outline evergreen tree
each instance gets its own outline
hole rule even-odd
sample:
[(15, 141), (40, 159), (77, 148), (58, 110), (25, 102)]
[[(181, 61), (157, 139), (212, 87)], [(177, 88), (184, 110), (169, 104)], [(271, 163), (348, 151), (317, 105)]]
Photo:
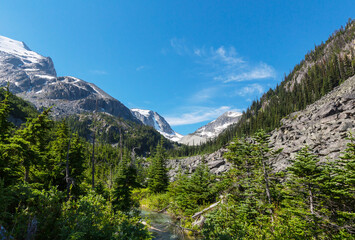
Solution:
[(162, 137), (156, 149), (156, 151), (149, 168), (148, 177), (148, 187), (151, 191), (155, 193), (160, 192), (164, 192), (166, 189), (168, 185), (169, 181), (167, 173), (168, 172), (166, 166), (166, 156), (163, 145), (164, 141), (163, 137)]
[[(8, 86), (7, 86), (4, 99), (0, 102), (0, 143), (3, 142), (3, 143), (6, 142), (7, 138), (9, 137), (8, 135), (10, 131), (11, 127), (12, 124), (8, 121), (9, 114), (11, 109), (9, 101), (10, 92), (9, 91)], [(1, 88), (0, 91), (2, 90)]]
[(114, 183), (113, 198), (112, 202), (114, 209), (119, 211), (128, 212), (131, 208), (136, 206), (136, 204), (132, 198), (132, 192), (133, 188), (137, 186), (136, 178), (137, 176), (136, 167), (132, 164), (127, 148), (124, 155), (118, 166), (118, 170), (116, 178)]
[(323, 169), (319, 164), (319, 159), (311, 153), (308, 146), (306, 146), (297, 153), (296, 159), (292, 161), (292, 165), (287, 169), (289, 173), (289, 179), (287, 183), (288, 188), (286, 193), (290, 196), (285, 202), (286, 208), (302, 220), (308, 222), (308, 226), (311, 228), (311, 232), (307, 233), (317, 238), (320, 230), (320, 219), (318, 218), (321, 207), (320, 200), (321, 192), (319, 179), (323, 173)]

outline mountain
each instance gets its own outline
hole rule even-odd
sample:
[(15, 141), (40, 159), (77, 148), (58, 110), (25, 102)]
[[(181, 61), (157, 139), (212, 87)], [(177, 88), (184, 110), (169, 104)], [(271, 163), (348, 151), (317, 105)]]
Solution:
[(187, 145), (198, 145), (207, 141), (207, 140), (215, 138), (226, 129), (231, 125), (236, 123), (240, 120), (241, 116), (241, 113), (231, 111), (227, 111), (215, 120), (203, 126), (194, 132), (194, 133), (184, 136), (179, 142)]
[[(348, 132), (355, 133), (355, 75), (345, 81), (339, 86), (315, 102), (309, 105), (303, 110), (291, 113), (281, 120), (282, 126), (270, 132), (270, 145), (276, 149), (283, 149), (273, 166), (275, 171), (280, 171), (284, 170), (291, 164), (290, 160), (295, 158), (296, 152), (307, 145), (310, 147), (311, 151), (319, 157), (321, 161), (333, 160), (338, 158), (344, 151), (349, 140), (347, 138)], [(222, 155), (227, 151), (224, 147), (210, 154), (200, 155), (189, 157), (169, 160), (167, 165), (170, 170), (169, 175), (171, 179), (175, 179), (178, 174), (180, 168), (190, 173), (194, 172), (197, 167), (205, 161), (210, 170), (215, 174), (219, 175), (230, 169), (231, 165)]]
[(11, 92), (34, 104), (37, 109), (45, 108), (53, 106), (52, 111), (55, 116), (59, 116), (87, 112), (92, 112), (96, 110), (100, 112), (104, 112), (136, 122), (139, 122), (132, 114), (130, 110), (119, 101), (115, 99), (93, 84), (71, 76), (57, 77), (56, 71), (53, 63), (50, 57), (45, 57), (31, 50), (25, 43), (1, 36), (0, 35), (0, 86), (4, 86), (9, 82)]
[(168, 123), (165, 119), (156, 112), (149, 110), (135, 109), (131, 109), (132, 114), (145, 125), (150, 126), (154, 128), (166, 138), (172, 141), (178, 142), (178, 141), (184, 136), (180, 134), (175, 132)]
[(293, 70), (284, 77), (283, 81), (274, 88), (267, 91), (260, 99), (253, 101), (243, 114), (239, 122), (229, 127), (210, 143), (206, 144), (202, 144), (198, 150), (192, 149), (190, 151), (184, 150), (185, 153), (192, 154), (216, 151), (232, 141), (235, 137), (250, 136), (260, 129), (270, 132), (281, 126), (281, 120), (289, 114), (305, 109), (308, 105), (313, 103), (341, 84), (350, 77), (355, 74), (355, 20), (350, 20), (345, 27), (342, 27), (331, 34), (327, 41), (323, 42), (305, 55), (304, 59), (294, 66)]

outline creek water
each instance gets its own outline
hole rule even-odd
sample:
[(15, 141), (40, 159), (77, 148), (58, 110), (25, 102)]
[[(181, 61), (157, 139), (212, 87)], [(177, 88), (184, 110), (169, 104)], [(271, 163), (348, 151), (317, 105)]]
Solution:
[(164, 213), (159, 213), (146, 210), (141, 210), (141, 215), (146, 222), (151, 226), (150, 231), (152, 232), (154, 236), (153, 240), (195, 240), (200, 239), (195, 237), (189, 236), (182, 230), (177, 226), (178, 222), (168, 215)]

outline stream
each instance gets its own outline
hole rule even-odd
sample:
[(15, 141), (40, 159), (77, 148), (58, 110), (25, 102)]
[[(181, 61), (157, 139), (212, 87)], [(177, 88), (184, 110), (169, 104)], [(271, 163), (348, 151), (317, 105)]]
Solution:
[(153, 234), (154, 236), (153, 240), (170, 240), (168, 239), (175, 240), (196, 240), (200, 238), (198, 238), (191, 236), (189, 236), (177, 226), (178, 222), (176, 222), (173, 218), (168, 215), (164, 213), (159, 213), (141, 209), (141, 215), (146, 222), (151, 226), (150, 230)]

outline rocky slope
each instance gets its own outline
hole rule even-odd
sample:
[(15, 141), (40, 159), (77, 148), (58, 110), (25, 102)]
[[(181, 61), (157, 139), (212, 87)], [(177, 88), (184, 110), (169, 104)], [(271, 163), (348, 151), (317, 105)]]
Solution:
[[(276, 129), (270, 133), (270, 145), (276, 149), (283, 148), (282, 153), (274, 164), (275, 171), (282, 171), (290, 164), (289, 160), (295, 157), (296, 152), (306, 145), (323, 161), (335, 159), (339, 157), (346, 147), (348, 141), (346, 138), (349, 131), (355, 134), (355, 76), (353, 76), (323, 97), (303, 110), (298, 112), (294, 112), (282, 120), (282, 126), (278, 129)], [(223, 158), (223, 154), (226, 150), (222, 149), (214, 153), (203, 156), (195, 156), (182, 159), (175, 159), (169, 160), (168, 165), (170, 169), (169, 176), (173, 179), (180, 167), (189, 172), (193, 172), (195, 168), (205, 160), (211, 171), (216, 174), (220, 174), (226, 171), (230, 168), (230, 164)]]
[(282, 170), (289, 164), (288, 159), (293, 158), (298, 150), (307, 145), (311, 148), (315, 155), (319, 155), (320, 159), (324, 161), (328, 158), (331, 160), (338, 158), (348, 142), (346, 138), (349, 131), (355, 134), (355, 76), (353, 76), (329, 93), (314, 103), (310, 105), (304, 110), (290, 114), (287, 118), (282, 119), (282, 126), (271, 133), (270, 144), (276, 148), (283, 148), (282, 156), (275, 164), (276, 170)]
[(180, 140), (183, 136), (180, 134), (175, 132), (168, 123), (165, 119), (156, 112), (149, 110), (135, 109), (131, 109), (132, 114), (145, 125), (150, 126), (154, 128), (165, 137), (170, 140), (176, 142)]
[(210, 139), (212, 139), (216, 137), (222, 132), (229, 126), (233, 124), (238, 122), (241, 116), (241, 113), (231, 111), (227, 111), (227, 112), (223, 114), (215, 120), (203, 126), (194, 132), (194, 133), (184, 136), (179, 142), (187, 145), (198, 145), (203, 143)]
[(9, 82), (11, 91), (17, 95), (34, 104), (39, 109), (46, 107), (53, 106), (53, 114), (57, 116), (73, 114), (77, 113), (97, 111), (104, 112), (133, 121), (138, 122), (127, 107), (117, 100), (107, 94), (102, 90), (93, 84), (74, 77), (67, 76), (65, 77), (57, 77), (53, 62), (50, 57), (44, 57), (33, 51), (28, 48), (25, 43), (0, 36), (0, 86), (4, 86)]

